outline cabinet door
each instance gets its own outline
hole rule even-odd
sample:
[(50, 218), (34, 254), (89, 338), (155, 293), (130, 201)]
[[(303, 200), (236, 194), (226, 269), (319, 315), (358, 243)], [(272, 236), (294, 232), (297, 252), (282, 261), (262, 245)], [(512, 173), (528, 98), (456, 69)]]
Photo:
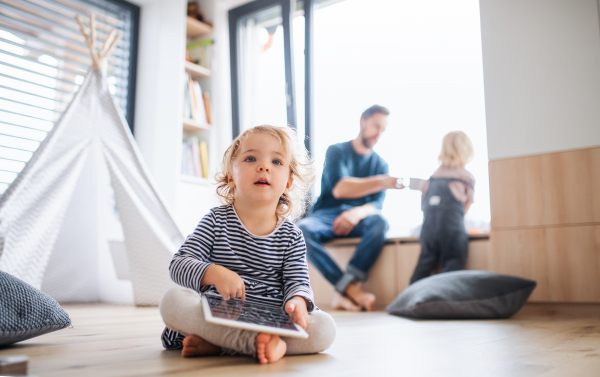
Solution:
[(593, 226), (546, 228), (546, 245), (548, 253), (549, 296), (552, 301), (565, 302), (600, 302), (600, 225)]
[(600, 147), (580, 150), (541, 155), (541, 169), (543, 185), (541, 193), (544, 205), (544, 216), (543, 225), (568, 224), (582, 224), (596, 222), (600, 222)]
[(498, 273), (516, 276), (537, 281), (537, 286), (529, 300), (536, 301), (548, 301), (550, 297), (548, 283), (548, 257), (546, 251), (545, 229), (527, 229), (525, 230), (511, 230), (493, 231), (491, 238), (491, 247), (490, 264), (491, 270)]
[(540, 225), (543, 220), (543, 206), (541, 164), (541, 158), (537, 156), (491, 161), (489, 162), (491, 218), (491, 225), (493, 229), (511, 227)]
[(409, 286), (411, 277), (417, 264), (420, 253), (420, 243), (401, 243), (399, 246), (399, 252), (396, 261), (396, 270), (397, 268), (396, 283), (398, 291), (399, 293)]
[(491, 242), (488, 240), (477, 240), (469, 242), (469, 253), (467, 261), (465, 268), (467, 270), (490, 270), (490, 261), (489, 261), (491, 250)]

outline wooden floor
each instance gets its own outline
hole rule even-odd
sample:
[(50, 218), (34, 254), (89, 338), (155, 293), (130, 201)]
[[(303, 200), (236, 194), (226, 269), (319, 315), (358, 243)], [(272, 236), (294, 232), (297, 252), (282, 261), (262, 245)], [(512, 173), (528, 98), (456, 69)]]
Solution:
[(30, 340), (0, 351), (0, 356), (24, 354), (29, 356), (29, 373), (40, 377), (49, 376), (204, 376), (272, 375), (299, 376), (508, 376), (600, 376), (600, 305), (553, 305), (529, 304), (512, 319), (495, 321), (417, 321), (391, 316), (382, 312), (368, 313), (331, 312), (338, 324), (338, 337), (331, 349), (319, 355), (287, 357), (273, 365), (259, 365), (249, 357), (218, 357), (182, 359), (178, 351), (163, 351), (159, 337), (163, 327), (157, 309), (102, 305), (65, 306), (72, 319), (73, 327)]

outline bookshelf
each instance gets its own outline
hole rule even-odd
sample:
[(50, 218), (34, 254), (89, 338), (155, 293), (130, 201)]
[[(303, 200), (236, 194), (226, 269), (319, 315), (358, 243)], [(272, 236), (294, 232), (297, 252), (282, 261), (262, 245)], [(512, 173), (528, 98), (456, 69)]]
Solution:
[(192, 78), (196, 80), (203, 79), (211, 77), (212, 73), (210, 69), (204, 67), (193, 63), (188, 61), (185, 61), (185, 70)]
[(199, 132), (204, 131), (208, 131), (211, 129), (211, 125), (207, 123), (199, 122), (195, 120), (187, 118), (183, 120), (183, 128), (184, 134), (190, 134)]
[[(210, 61), (206, 60), (202, 63), (204, 56), (200, 61), (203, 65), (185, 60), (184, 66), (186, 81), (183, 86), (185, 90), (185, 100), (183, 113), (182, 130), (181, 170), (179, 180), (181, 184), (186, 185), (209, 186), (208, 172), (206, 170), (210, 171), (210, 161), (204, 161), (208, 154), (202, 154), (202, 147), (198, 152), (198, 143), (202, 144), (209, 149), (215, 145), (210, 146), (212, 124), (210, 105), (205, 106), (204, 93), (210, 92), (210, 79), (213, 72), (206, 66), (210, 66)], [(213, 31), (212, 26), (188, 16), (186, 20), (186, 34), (188, 43), (210, 39)], [(199, 191), (197, 195), (202, 195)], [(193, 151), (189, 151), (190, 147)]]
[(212, 26), (205, 23), (199, 21), (191, 17), (187, 16), (186, 21), (187, 25), (186, 26), (187, 38), (194, 39), (206, 35), (211, 34), (213, 30)]

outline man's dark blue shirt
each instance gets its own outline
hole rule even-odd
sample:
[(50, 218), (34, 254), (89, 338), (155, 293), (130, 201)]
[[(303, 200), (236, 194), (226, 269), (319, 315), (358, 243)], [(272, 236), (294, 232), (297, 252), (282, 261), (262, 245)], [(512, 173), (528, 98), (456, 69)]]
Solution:
[(387, 163), (377, 153), (373, 152), (368, 155), (362, 155), (357, 153), (352, 146), (351, 142), (345, 142), (332, 145), (327, 149), (322, 178), (321, 183), (321, 194), (314, 206), (313, 211), (321, 209), (338, 207), (344, 204), (350, 205), (354, 207), (370, 203), (380, 210), (386, 195), (385, 190), (361, 198), (347, 199), (337, 199), (333, 197), (332, 191), (335, 186), (342, 178), (349, 177), (364, 178), (382, 174), (389, 174), (389, 168)]

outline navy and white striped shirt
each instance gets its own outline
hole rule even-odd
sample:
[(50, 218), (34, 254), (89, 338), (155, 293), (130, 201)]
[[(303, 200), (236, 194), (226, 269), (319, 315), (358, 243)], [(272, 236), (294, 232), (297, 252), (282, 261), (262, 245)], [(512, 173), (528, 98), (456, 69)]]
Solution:
[(306, 258), (306, 246), (301, 230), (288, 219), (280, 223), (272, 233), (264, 236), (253, 235), (242, 224), (233, 206), (220, 206), (212, 209), (201, 220), (195, 230), (186, 240), (180, 249), (174, 256), (170, 265), (171, 278), (176, 283), (199, 292), (217, 292), (214, 286), (201, 286), (201, 280), (208, 267), (214, 263), (237, 273), (245, 281), (246, 299), (273, 305), (282, 306), (295, 295), (305, 298), (309, 313), (314, 307), (313, 294), (310, 286)]

